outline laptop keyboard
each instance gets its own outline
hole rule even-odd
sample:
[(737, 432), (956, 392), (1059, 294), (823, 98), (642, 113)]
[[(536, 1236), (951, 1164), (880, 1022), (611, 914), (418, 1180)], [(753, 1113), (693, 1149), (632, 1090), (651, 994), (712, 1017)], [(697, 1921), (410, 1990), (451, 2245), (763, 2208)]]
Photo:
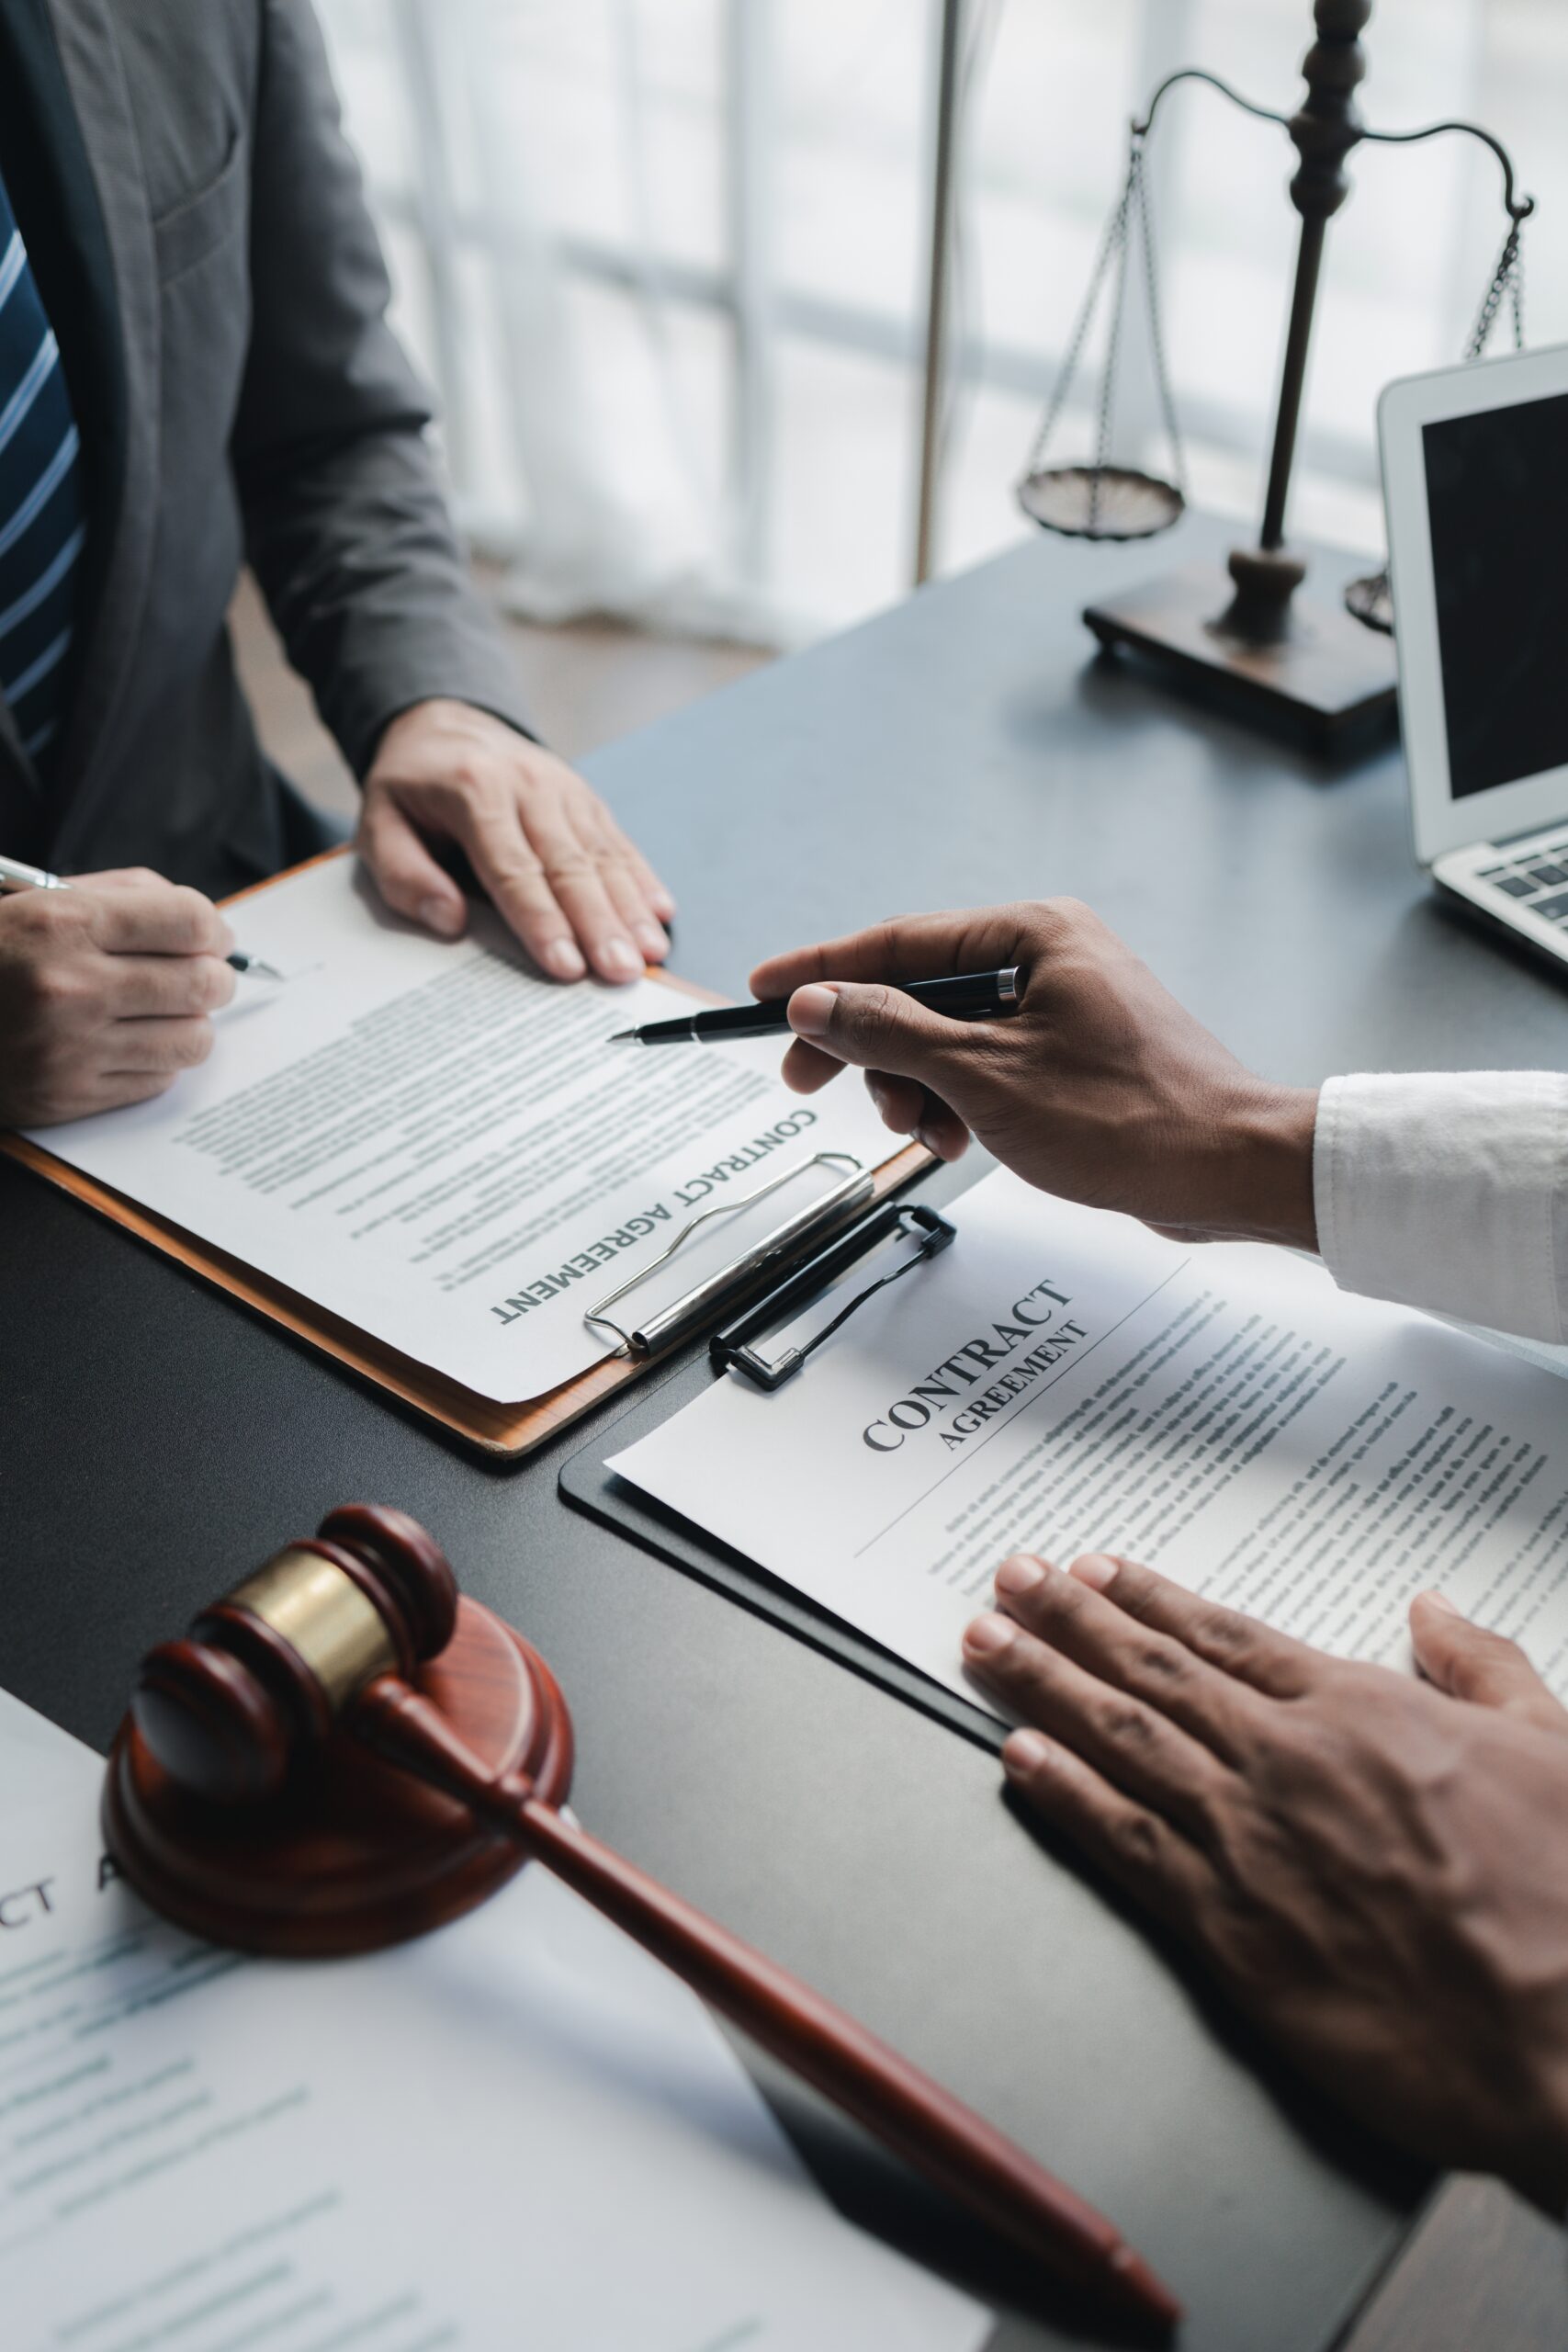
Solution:
[(1534, 847), (1526, 855), (1479, 871), (1476, 878), (1485, 880), (1549, 922), (1568, 931), (1568, 837), (1561, 841)]

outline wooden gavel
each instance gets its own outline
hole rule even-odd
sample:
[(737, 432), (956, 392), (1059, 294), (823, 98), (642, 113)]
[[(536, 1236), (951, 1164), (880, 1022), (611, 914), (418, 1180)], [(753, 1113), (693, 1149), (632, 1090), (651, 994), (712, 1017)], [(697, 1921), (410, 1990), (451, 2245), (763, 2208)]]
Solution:
[(1180, 2306), (1112, 2225), (991, 2126), (840, 2009), (593, 1838), (561, 1811), (570, 1777), (573, 1738), (565, 1702), (543, 1658), (491, 1611), (458, 1596), (447, 1559), (422, 1526), (397, 1510), (352, 1505), (328, 1514), (316, 1537), (291, 1544), (147, 1659), (111, 1756), (104, 1802), (105, 1834), (118, 1868), (155, 1908), (211, 1940), (297, 1956), (369, 1950), (435, 1926), (474, 1905), (531, 1857), (544, 1864), (762, 2046), (921, 2172), (1052, 2269), (1168, 2328)]

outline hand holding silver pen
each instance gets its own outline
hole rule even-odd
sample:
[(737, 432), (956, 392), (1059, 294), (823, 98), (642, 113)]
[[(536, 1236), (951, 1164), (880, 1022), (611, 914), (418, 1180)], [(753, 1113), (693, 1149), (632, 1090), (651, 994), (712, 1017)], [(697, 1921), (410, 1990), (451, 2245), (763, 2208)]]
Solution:
[[(74, 887), (62, 877), (47, 870), (0, 855), (0, 896), (32, 890), (62, 890)], [(241, 974), (251, 973), (259, 978), (280, 982), (285, 976), (265, 961), (239, 951), (228, 953), (224, 959), (231, 968)], [(107, 878), (101, 876), (85, 877), (89, 883)]]
[(205, 1059), (214, 1039), (210, 1016), (233, 996), (236, 969), (277, 978), (253, 959), (240, 958), (226, 923), (208, 899), (141, 868), (80, 876), (68, 883), (36, 867), (0, 858), (0, 1125), (50, 1125), (152, 1097), (165, 1091), (178, 1072)]

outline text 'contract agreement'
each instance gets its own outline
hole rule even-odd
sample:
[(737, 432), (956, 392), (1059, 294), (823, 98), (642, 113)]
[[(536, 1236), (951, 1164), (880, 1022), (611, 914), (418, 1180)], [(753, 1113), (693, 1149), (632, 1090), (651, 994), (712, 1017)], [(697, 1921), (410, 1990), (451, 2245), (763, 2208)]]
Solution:
[[(963, 1627), (989, 1601), (995, 1568), (1015, 1549), (1066, 1563), (1090, 1549), (1120, 1553), (1338, 1654), (1404, 1663), (1409, 1600), (1435, 1587), (1483, 1623), (1521, 1641), (1552, 1686), (1568, 1696), (1568, 1425), (1562, 1378), (1419, 1313), (1340, 1294), (1324, 1269), (1287, 1251), (1245, 1245), (1177, 1246), (1125, 1217), (1066, 1204), (998, 1172), (949, 1212), (960, 1230), (953, 1248), (870, 1301), (774, 1396), (731, 1374), (610, 1466), (946, 1685), (976, 1698), (959, 1662)], [(774, 1351), (806, 1335), (809, 1317), (768, 1341)]]

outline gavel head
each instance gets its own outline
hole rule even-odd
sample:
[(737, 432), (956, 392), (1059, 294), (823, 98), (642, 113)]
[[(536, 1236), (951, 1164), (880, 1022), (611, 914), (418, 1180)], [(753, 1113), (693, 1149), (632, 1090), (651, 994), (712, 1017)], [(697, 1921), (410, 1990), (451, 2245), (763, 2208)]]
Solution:
[[(314, 1537), (290, 1545), (195, 1620), (186, 1637), (152, 1651), (110, 1753), (102, 1802), (106, 1846), (125, 1878), (153, 1908), (196, 1935), (255, 1951), (310, 1957), (371, 1950), (433, 1928), (482, 1901), (523, 1864), (525, 1847), (450, 1786), (452, 1755), (487, 1783), (520, 1777), (541, 1804), (559, 1805), (570, 1792), (573, 1750), (570, 1711), (548, 1667), (521, 1634), (470, 1597), (459, 1600), (446, 1557), (421, 1526), (396, 1510), (357, 1505), (332, 1511)], [(383, 1737), (389, 1722), (433, 1736), (441, 1770), (423, 1774), (412, 1751), (392, 1753)]]
[(273, 1798), (324, 1747), (335, 1721), (372, 1679), (388, 1673), (408, 1677), (449, 1644), (457, 1623), (457, 1589), (451, 1567), (435, 1541), (412, 1519), (392, 1509), (350, 1504), (322, 1520), (317, 1535), (287, 1547), (194, 1621), (186, 1637), (158, 1646), (143, 1661), (130, 1713), (148, 1750), (176, 1785), (192, 1795), (228, 1804)]

